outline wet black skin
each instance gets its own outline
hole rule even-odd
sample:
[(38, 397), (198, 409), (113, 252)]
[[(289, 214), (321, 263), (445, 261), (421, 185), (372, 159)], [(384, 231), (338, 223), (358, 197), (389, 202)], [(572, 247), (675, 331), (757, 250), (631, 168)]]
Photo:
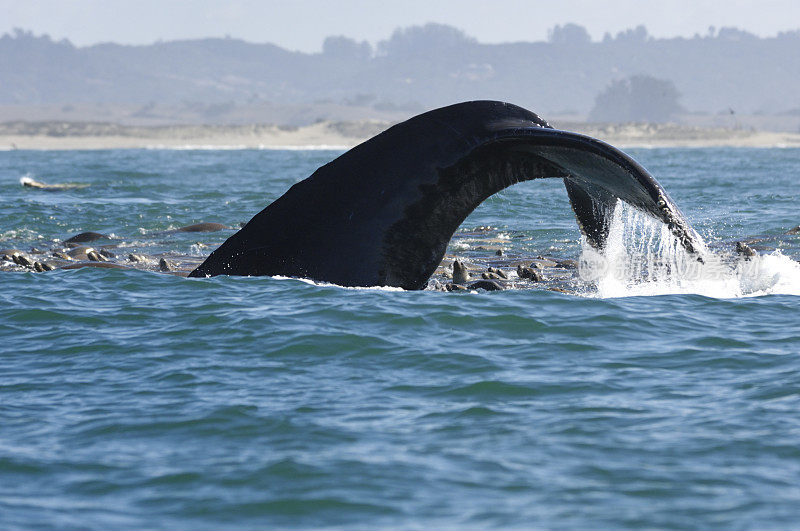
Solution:
[(694, 232), (663, 189), (645, 169), (620, 150), (591, 137), (554, 129), (534, 113), (512, 104), (490, 101), (473, 101), (433, 110), (394, 126), (326, 164), (274, 201), (219, 247), (189, 276), (240, 275), (280, 275), (309, 278), (347, 286), (397, 286), (406, 289), (422, 289), (443, 258), (448, 242), (463, 220), (485, 199), (516, 182), (549, 177), (563, 179), (581, 230), (591, 244), (602, 249), (608, 233), (610, 218), (617, 197), (667, 223), (689, 252), (696, 248)]

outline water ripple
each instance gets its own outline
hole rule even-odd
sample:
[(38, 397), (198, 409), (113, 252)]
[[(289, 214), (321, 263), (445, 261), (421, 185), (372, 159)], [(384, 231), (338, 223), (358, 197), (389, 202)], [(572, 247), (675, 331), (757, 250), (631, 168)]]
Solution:
[[(0, 528), (434, 527), (791, 528), (800, 518), (800, 326), (798, 297), (785, 294), (725, 300), (689, 294), (598, 299), (537, 290), (461, 294), (348, 289), (287, 279), (253, 278), (188, 279), (140, 271), (85, 269), (37, 274), (0, 272)], [(112, 230), (132, 239), (181, 223), (180, 217), (237, 224), (324, 162), (331, 154), (292, 152), (112, 152), (2, 153), (0, 165), (13, 184), (3, 188), (0, 231), (19, 247), (39, 238), (62, 238), (72, 230)], [(646, 150), (637, 153), (657, 174), (687, 214), (726, 239), (797, 225), (794, 177), (800, 164), (800, 150)], [(493, 225), (512, 235), (508, 247), (538, 254), (556, 243), (563, 252), (578, 252), (578, 233), (560, 182), (531, 183), (496, 198), (467, 221), (468, 226)], [(81, 175), (92, 186), (69, 195), (34, 200), (17, 182), (27, 172), (46, 177)], [(253, 168), (277, 168), (269, 179)], [(729, 206), (734, 189), (742, 210)], [(98, 206), (97, 196), (117, 199)]]

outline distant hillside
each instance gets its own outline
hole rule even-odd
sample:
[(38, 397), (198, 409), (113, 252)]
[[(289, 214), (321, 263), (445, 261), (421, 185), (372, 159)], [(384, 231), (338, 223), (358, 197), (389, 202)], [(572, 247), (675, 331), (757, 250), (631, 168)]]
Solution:
[(800, 109), (800, 31), (784, 33), (772, 38), (761, 38), (729, 27), (696, 38), (652, 39), (642, 27), (591, 43), (584, 29), (573, 25), (554, 29), (550, 42), (482, 44), (450, 26), (432, 25), (399, 30), (375, 48), (343, 37), (328, 38), (321, 54), (294, 53), (270, 44), (255, 44), (233, 39), (210, 39), (156, 43), (145, 47), (104, 44), (78, 48), (67, 41), (58, 42), (20, 30), (0, 38), (0, 105), (136, 104), (146, 114), (148, 105), (200, 106), (213, 122), (213, 115), (236, 105), (275, 104), (329, 104), (368, 107), (384, 111), (413, 112), (466, 99), (502, 99), (520, 104), (544, 114), (587, 114), (597, 95), (613, 81), (640, 74), (672, 81), (680, 94), (684, 109), (714, 113), (732, 108), (738, 113), (781, 112)]

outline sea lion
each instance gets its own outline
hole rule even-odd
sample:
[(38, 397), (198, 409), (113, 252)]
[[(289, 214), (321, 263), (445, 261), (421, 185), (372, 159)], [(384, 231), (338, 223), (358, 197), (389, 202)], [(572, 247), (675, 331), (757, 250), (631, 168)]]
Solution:
[(504, 289), (500, 284), (495, 281), (491, 280), (479, 280), (470, 285), (469, 284), (469, 289), (475, 290), (478, 289), (483, 289), (487, 291), (499, 291)]
[(99, 239), (108, 238), (108, 236), (97, 232), (88, 231), (73, 236), (63, 241), (66, 244), (81, 243), (85, 243), (95, 241)]
[(748, 261), (751, 257), (758, 255), (750, 246), (743, 242), (737, 240), (735, 247), (736, 253), (742, 256)]
[(38, 272), (42, 272), (54, 270), (54, 266), (51, 265), (45, 262), (36, 261), (33, 265), (34, 269)]
[(543, 275), (539, 269), (526, 267), (519, 265), (517, 268), (517, 274), (520, 279), (528, 279), (534, 282), (541, 282), (543, 279)]
[(72, 259), (79, 260), (88, 260), (88, 253), (94, 250), (92, 247), (79, 246), (70, 249), (66, 254), (70, 256)]
[(448, 291), (467, 291), (469, 288), (460, 284), (453, 283), (449, 283), (445, 285), (445, 290)]
[(91, 261), (98, 262), (107, 262), (109, 258), (107, 258), (95, 250), (91, 250), (86, 253), (87, 258)]
[(21, 250), (15, 249), (2, 249), (0, 252), (0, 258), (7, 261), (13, 262), (13, 256), (16, 254), (22, 254)]
[(457, 260), (453, 262), (453, 283), (458, 284), (463, 284), (469, 281), (470, 275), (467, 269), (462, 262)]
[(58, 269), (64, 269), (68, 270), (79, 269), (89, 267), (99, 268), (116, 269), (131, 269), (131, 268), (116, 263), (108, 262), (82, 262), (78, 263), (70, 264), (60, 266)]
[(25, 267), (33, 267), (34, 261), (25, 255), (21, 253), (14, 253), (11, 257), (14, 262), (18, 265)]
[(543, 269), (548, 268), (555, 267), (558, 265), (555, 261), (539, 257), (533, 261), (530, 265), (531, 268)]
[(488, 272), (497, 275), (499, 278), (504, 279), (508, 279), (508, 278), (507, 274), (503, 271), (501, 269), (492, 267), (488, 267)]
[(578, 261), (571, 259), (561, 259), (556, 261), (555, 267), (565, 269), (577, 269), (578, 265)]
[(218, 223), (202, 222), (204, 223), (199, 223), (185, 226), (177, 229), (173, 232), (214, 232), (222, 230), (230, 229), (231, 227)]

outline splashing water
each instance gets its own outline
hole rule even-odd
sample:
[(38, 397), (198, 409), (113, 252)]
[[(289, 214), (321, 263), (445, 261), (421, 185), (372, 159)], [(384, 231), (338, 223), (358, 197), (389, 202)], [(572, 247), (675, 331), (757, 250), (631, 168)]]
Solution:
[(24, 186), (29, 185), (36, 182), (31, 173), (27, 173), (22, 176), (21, 176), (19, 180), (20, 184)]
[(800, 295), (800, 264), (776, 251), (771, 254), (761, 254), (748, 258), (736, 255), (723, 255), (708, 250), (702, 239), (698, 237), (702, 262), (684, 249), (665, 224), (619, 200), (613, 215), (605, 250), (599, 252), (583, 240), (579, 271), (580, 277), (596, 289), (595, 295), (601, 298), (650, 295), (679, 294), (697, 294), (718, 298), (731, 298), (772, 294), (787, 294)]

